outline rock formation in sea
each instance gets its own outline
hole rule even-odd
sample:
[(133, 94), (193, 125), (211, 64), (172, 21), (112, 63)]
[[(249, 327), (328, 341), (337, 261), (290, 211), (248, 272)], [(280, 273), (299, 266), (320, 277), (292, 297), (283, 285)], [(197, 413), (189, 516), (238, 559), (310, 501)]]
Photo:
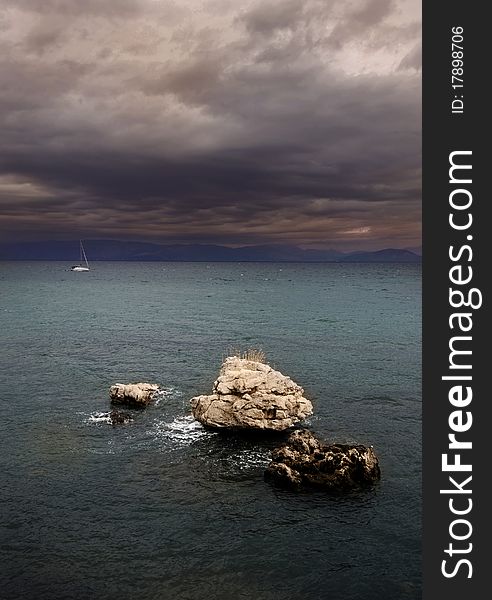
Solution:
[(191, 401), (193, 415), (198, 421), (207, 426), (220, 429), (241, 429), (282, 431), (301, 421), (312, 414), (313, 407), (310, 401), (303, 397), (304, 390), (291, 379), (263, 362), (233, 356), (225, 359), (211, 394), (194, 397)]
[(147, 406), (152, 400), (155, 393), (159, 390), (159, 386), (156, 384), (142, 383), (136, 383), (124, 384), (118, 383), (110, 387), (109, 393), (112, 404), (121, 404), (137, 408), (141, 408)]
[(361, 485), (375, 483), (380, 477), (380, 471), (378, 459), (372, 447), (357, 445), (336, 444), (324, 445), (309, 430), (297, 430), (290, 434), (286, 444), (272, 452), (272, 460), (265, 472), (265, 479), (271, 481), (277, 486), (297, 491), (312, 488), (316, 488), (334, 492), (341, 492)]

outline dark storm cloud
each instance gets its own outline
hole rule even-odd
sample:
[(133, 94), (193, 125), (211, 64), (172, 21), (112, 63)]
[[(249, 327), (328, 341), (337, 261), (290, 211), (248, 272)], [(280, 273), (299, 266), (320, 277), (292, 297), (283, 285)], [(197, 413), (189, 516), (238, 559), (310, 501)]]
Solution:
[[(418, 76), (418, 13), (405, 16), (402, 5), (384, 0), (352, 3), (284, 0), (245, 3), (240, 9), (225, 1), (169, 3), (140, 0), (110, 3), (51, 0), (42, 15), (37, 2), (10, 2), (2, 15), (5, 33), (0, 41), (0, 79), (6, 83), (0, 95), (3, 138), (0, 149), (0, 209), (5, 235), (70, 237), (74, 235), (228, 243), (289, 242), (350, 248), (389, 245), (418, 245), (420, 213), (420, 82)], [(401, 42), (394, 42), (397, 30), (405, 31)], [(377, 37), (384, 33), (387, 45)]]
[[(240, 18), (246, 25), (250, 32), (260, 33), (264, 35), (270, 35), (274, 31), (288, 28), (292, 29), (300, 23), (303, 18), (303, 15), (314, 7), (316, 3), (310, 2), (304, 4), (295, 0), (286, 0), (282, 2), (273, 0), (272, 2), (265, 2), (256, 4), (250, 10), (245, 12)], [(327, 9), (331, 3), (327, 0), (325, 3), (325, 9)]]
[(411, 69), (420, 70), (422, 63), (422, 47), (420, 41), (411, 49), (409, 53), (404, 56), (399, 65), (399, 70)]
[(368, 0), (367, 2), (358, 4), (351, 10), (338, 22), (329, 36), (328, 41), (336, 47), (339, 47), (356, 37), (369, 31), (381, 23), (382, 20), (389, 15), (393, 5), (392, 0)]

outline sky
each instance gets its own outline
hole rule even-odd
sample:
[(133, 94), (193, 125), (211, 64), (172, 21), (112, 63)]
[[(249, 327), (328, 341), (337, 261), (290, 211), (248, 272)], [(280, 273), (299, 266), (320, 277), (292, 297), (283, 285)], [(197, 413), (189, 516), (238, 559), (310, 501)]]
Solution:
[(421, 3), (416, 0), (88, 0), (1, 0), (0, 15), (0, 238), (5, 241), (92, 239), (138, 240), (165, 243), (213, 243), (233, 246), (278, 243), (346, 251), (420, 247), (421, 240)]

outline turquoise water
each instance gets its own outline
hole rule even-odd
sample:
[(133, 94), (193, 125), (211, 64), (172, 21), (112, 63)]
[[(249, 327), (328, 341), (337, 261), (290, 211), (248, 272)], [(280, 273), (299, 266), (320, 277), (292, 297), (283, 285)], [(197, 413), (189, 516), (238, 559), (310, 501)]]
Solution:
[[(95, 263), (90, 273), (71, 273), (67, 263), (0, 263), (3, 397), (0, 425), (2, 527), (0, 531), (2, 598), (69, 599), (272, 600), (393, 600), (421, 598), (421, 424), (420, 321), (421, 275), (419, 265), (355, 264)], [(274, 440), (221, 435), (207, 431), (189, 417), (189, 398), (210, 390), (223, 357), (234, 348), (262, 347), (270, 363), (304, 387), (316, 410), (307, 425), (327, 441), (372, 443), (380, 457), (382, 481), (373, 489), (337, 498), (320, 493), (297, 495), (276, 489), (262, 480)], [(134, 423), (114, 428), (97, 415), (109, 409), (107, 390), (113, 382), (156, 381), (164, 390), (155, 406), (137, 414)]]

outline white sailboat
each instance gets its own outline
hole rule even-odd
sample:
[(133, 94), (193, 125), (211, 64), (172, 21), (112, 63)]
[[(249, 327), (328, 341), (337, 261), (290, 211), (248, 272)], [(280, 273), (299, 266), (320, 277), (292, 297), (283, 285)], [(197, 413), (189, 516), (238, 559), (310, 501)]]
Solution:
[(71, 267), (71, 271), (80, 272), (89, 271), (90, 269), (89, 265), (83, 245), (81, 239), (80, 241), (80, 264)]

